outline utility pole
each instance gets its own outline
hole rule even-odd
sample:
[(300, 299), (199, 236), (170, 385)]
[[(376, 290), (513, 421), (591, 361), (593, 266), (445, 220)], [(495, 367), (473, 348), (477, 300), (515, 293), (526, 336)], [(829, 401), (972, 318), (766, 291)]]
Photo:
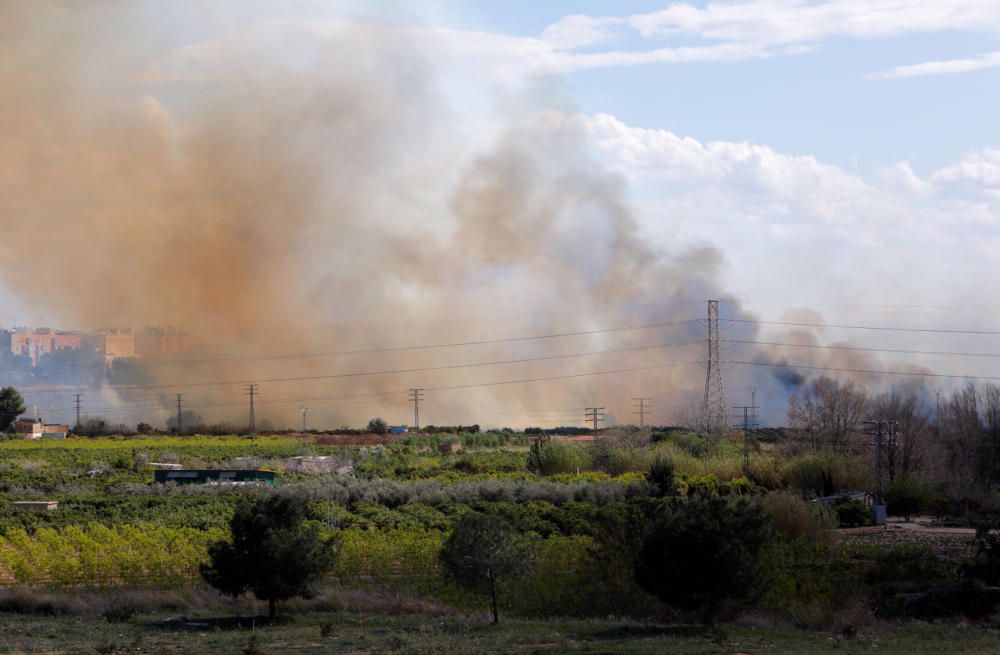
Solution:
[(604, 416), (605, 407), (588, 407), (585, 411), (586, 420), (592, 422), (592, 429), (595, 434), (598, 429), (598, 423), (603, 423), (605, 419)]
[(257, 384), (248, 384), (246, 388), (249, 399), (249, 434), (255, 434), (255, 423), (254, 400), (257, 393)]
[(176, 396), (177, 418), (177, 433), (180, 434), (183, 432), (182, 415), (182, 394), (177, 392)]
[(76, 426), (81, 426), (81, 400), (82, 394), (77, 393), (79, 394), (75, 394), (75, 400), (76, 422)]
[(300, 406), (299, 409), (302, 419), (302, 432), (306, 432), (306, 418), (309, 411), (309, 407), (304, 406)]
[(708, 432), (723, 429), (727, 422), (727, 415), (725, 403), (721, 367), (719, 324), (719, 300), (708, 300), (707, 329), (708, 333), (707, 346), (706, 379), (702, 408), (702, 422), (704, 431)]
[(874, 435), (876, 439), (874, 443), (875, 449), (875, 486), (873, 504), (873, 524), (883, 526), (886, 522), (886, 512), (883, 498), (882, 453), (886, 429), (894, 429), (896, 421), (880, 420), (874, 420), (864, 422), (874, 426), (874, 430), (869, 430), (868, 434)]
[(411, 388), (409, 391), (409, 400), (413, 403), (414, 409), (414, 426), (418, 431), (420, 427), (419, 412), (419, 405), (423, 398), (424, 388)]
[(634, 404), (633, 407), (633, 413), (639, 415), (639, 427), (645, 427), (645, 415), (649, 407), (648, 403), (650, 403), (652, 399), (648, 397), (639, 397), (637, 398), (632, 398)]

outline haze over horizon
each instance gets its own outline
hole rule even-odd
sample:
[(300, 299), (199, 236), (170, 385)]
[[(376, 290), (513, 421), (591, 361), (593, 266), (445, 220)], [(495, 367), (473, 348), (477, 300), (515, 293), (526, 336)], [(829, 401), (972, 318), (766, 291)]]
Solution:
[[(949, 3), (843, 0), (811, 1), (727, 3), (423, 3), (115, 2), (89, 5), (0, 3), (0, 115), (9, 127), (0, 134), (0, 323), (88, 329), (109, 325), (173, 324), (205, 337), (192, 357), (228, 357), (228, 362), (161, 372), (145, 404), (168, 416), (173, 384), (294, 378), (294, 388), (270, 387), (275, 422), (291, 423), (304, 399), (342, 398), (312, 414), (324, 422), (356, 422), (387, 405), (406, 420), (405, 389), (557, 377), (562, 382), (483, 387), (437, 399), (429, 420), (523, 424), (580, 420), (579, 408), (601, 402), (626, 422), (631, 396), (657, 396), (662, 420), (698, 399), (704, 379), (700, 346), (704, 324), (664, 325), (704, 317), (706, 299), (722, 299), (724, 317), (805, 325), (727, 324), (730, 343), (726, 359), (762, 363), (792, 362), (822, 368), (938, 373), (927, 388), (960, 384), (963, 376), (996, 377), (995, 358), (930, 355), (927, 351), (998, 354), (995, 333), (1000, 327), (996, 254), (1000, 245), (1000, 44), (1000, 1)], [(770, 370), (734, 364), (724, 372), (736, 405), (750, 383), (761, 387), (771, 420), (783, 417), (786, 382)], [(240, 415), (239, 385), (204, 395), (205, 412), (220, 420)], [(241, 357), (350, 351), (383, 352), (290, 361), (245, 361)], [(960, 332), (873, 334), (842, 325), (944, 329)], [(467, 341), (494, 342), (430, 353), (392, 349)], [(520, 337), (589, 330), (582, 339), (517, 342)], [(855, 346), (869, 351), (787, 349), (789, 339), (798, 344)], [(435, 368), (439, 371), (340, 379), (336, 375)], [(892, 384), (891, 375), (850, 374), (873, 386)], [(659, 327), (619, 334), (598, 331), (651, 323)], [(603, 370), (636, 369), (629, 384)], [(109, 390), (97, 407), (119, 403)], [(641, 350), (678, 342), (663, 354)]]

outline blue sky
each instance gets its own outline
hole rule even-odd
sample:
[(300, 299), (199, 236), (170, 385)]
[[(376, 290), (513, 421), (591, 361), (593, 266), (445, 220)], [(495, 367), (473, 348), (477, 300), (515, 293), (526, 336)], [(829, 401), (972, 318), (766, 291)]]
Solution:
[[(1000, 67), (962, 73), (893, 80), (865, 80), (870, 73), (921, 62), (967, 58), (1000, 49), (1000, 26), (991, 32), (946, 29), (909, 33), (903, 23), (892, 36), (866, 37), (838, 36), (813, 42), (813, 52), (761, 60), (755, 59), (684, 64), (659, 63), (591, 69), (561, 74), (583, 111), (609, 113), (634, 126), (667, 129), (703, 140), (746, 141), (767, 144), (791, 154), (810, 154), (828, 162), (865, 171), (906, 160), (918, 171), (931, 171), (989, 143), (1000, 143), (1000, 121), (994, 120), (1000, 101)], [(652, 12), (672, 4), (663, 2), (441, 2), (428, 20), (440, 26), (529, 37), (540, 37), (546, 28), (573, 14), (622, 17)], [(645, 40), (636, 32), (623, 31), (609, 44), (616, 49), (638, 51), (671, 45), (693, 45), (704, 41), (688, 33)], [(923, 2), (912, 5), (957, 5), (962, 3)], [(385, 20), (380, 10), (368, 15)], [(690, 6), (703, 8), (708, 3), (694, 2)]]

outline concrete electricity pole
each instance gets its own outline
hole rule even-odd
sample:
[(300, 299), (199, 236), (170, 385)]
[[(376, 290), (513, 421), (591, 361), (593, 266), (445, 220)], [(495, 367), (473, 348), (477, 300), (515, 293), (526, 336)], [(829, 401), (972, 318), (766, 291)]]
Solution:
[(636, 398), (632, 398), (633, 402), (635, 403), (633, 407), (633, 413), (639, 415), (639, 427), (645, 427), (645, 415), (649, 407), (648, 403), (650, 403), (652, 399), (648, 397), (640, 397)]
[(178, 393), (176, 396), (177, 418), (177, 433), (180, 434), (183, 432), (182, 417), (182, 394)]
[(598, 423), (603, 423), (605, 419), (604, 416), (605, 407), (588, 407), (585, 411), (586, 420), (591, 422), (593, 432), (596, 433), (598, 429)]
[(302, 421), (302, 431), (305, 432), (307, 423), (306, 422), (306, 418), (309, 411), (309, 407), (304, 406), (300, 406), (299, 409), (301, 415)]
[(727, 418), (721, 369), (721, 362), (719, 324), (719, 300), (708, 300), (707, 328), (708, 332), (707, 345), (706, 378), (702, 409), (702, 421), (704, 432), (712, 432), (723, 429), (727, 423)]
[(249, 399), (249, 431), (251, 434), (255, 433), (255, 417), (254, 400), (257, 393), (257, 384), (250, 384), (246, 386)]

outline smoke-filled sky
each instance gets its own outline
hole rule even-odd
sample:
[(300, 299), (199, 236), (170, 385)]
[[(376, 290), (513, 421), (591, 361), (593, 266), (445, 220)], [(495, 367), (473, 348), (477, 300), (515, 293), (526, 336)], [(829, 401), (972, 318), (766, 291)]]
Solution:
[[(194, 334), (193, 358), (225, 357), (227, 362), (158, 369), (158, 387), (93, 398), (93, 408), (138, 419), (184, 392), (209, 420), (242, 420), (241, 382), (261, 382), (263, 415), (282, 425), (294, 423), (303, 404), (317, 424), (364, 423), (372, 414), (407, 423), (406, 388), (429, 387), (424, 422), (526, 425), (578, 422), (584, 406), (603, 405), (615, 420), (630, 421), (630, 398), (651, 395), (659, 420), (669, 420), (699, 397), (704, 380), (701, 345), (659, 346), (703, 338), (704, 324), (665, 325), (704, 316), (706, 299), (723, 298), (723, 315), (811, 323), (990, 328), (1000, 324), (995, 255), (1000, 245), (1000, 132), (997, 123), (999, 2), (935, 4), (898, 2), (588, 3), (581, 9), (557, 3), (469, 3), (387, 4), (234, 2), (0, 2), (0, 322), (68, 327), (175, 325)], [(989, 360), (729, 344), (727, 359), (992, 376)], [(935, 350), (996, 351), (995, 336), (866, 334), (843, 329), (733, 324), (727, 338)], [(724, 372), (731, 404), (743, 404), (750, 384), (763, 388), (767, 416), (780, 421), (790, 378), (730, 363)], [(341, 378), (333, 375), (556, 357), (561, 359)], [(407, 352), (399, 347), (470, 342), (496, 342)], [(508, 339), (572, 331), (591, 334), (535, 340)], [(469, 385), (549, 377), (556, 380), (479, 387)], [(31, 399), (57, 410), (66, 398)], [(594, 330), (651, 324), (655, 327), (608, 332)], [(231, 379), (231, 386), (182, 386)]]

